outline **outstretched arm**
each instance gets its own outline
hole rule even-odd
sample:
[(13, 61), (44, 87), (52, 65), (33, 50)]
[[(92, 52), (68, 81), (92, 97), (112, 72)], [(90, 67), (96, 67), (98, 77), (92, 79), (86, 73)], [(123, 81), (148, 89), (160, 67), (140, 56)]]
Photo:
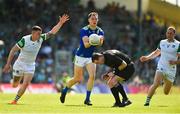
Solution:
[(141, 56), (140, 59), (141, 62), (144, 62), (154, 58), (160, 55), (160, 49), (156, 49), (156, 50), (149, 54), (150, 55), (145, 56)]
[(63, 25), (65, 22), (69, 20), (69, 16), (67, 14), (63, 14), (63, 16), (59, 17), (59, 21), (47, 34), (47, 38), (51, 37), (56, 34)]
[(7, 62), (3, 69), (3, 72), (8, 73), (10, 71), (11, 63), (14, 57), (14, 55), (17, 51), (21, 50), (20, 49), (16, 44), (11, 50), (8, 57)]

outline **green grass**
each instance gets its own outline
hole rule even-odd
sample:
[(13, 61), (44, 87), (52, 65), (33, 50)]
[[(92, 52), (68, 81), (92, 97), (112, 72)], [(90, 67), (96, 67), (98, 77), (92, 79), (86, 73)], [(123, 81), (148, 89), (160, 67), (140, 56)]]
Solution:
[(148, 114), (152, 113), (161, 114), (171, 114), (180, 113), (180, 95), (178, 94), (171, 94), (167, 96), (166, 96), (162, 94), (156, 94), (153, 98), (150, 107), (145, 107), (143, 106), (146, 95), (144, 94), (137, 94), (129, 95), (129, 97), (133, 103), (132, 105), (122, 108), (111, 108), (112, 105), (114, 101), (112, 96), (109, 94), (92, 94), (92, 100), (93, 106), (85, 106), (83, 105), (83, 101), (85, 96), (84, 94), (80, 94), (72, 95), (68, 94), (67, 97), (66, 102), (62, 105), (59, 101), (59, 94), (25, 94), (20, 100), (18, 105), (9, 105), (8, 102), (9, 102), (14, 98), (15, 94), (2, 94), (1, 92), (0, 97), (0, 114), (118, 114), (116, 113), (123, 114), (137, 114), (144, 113)]

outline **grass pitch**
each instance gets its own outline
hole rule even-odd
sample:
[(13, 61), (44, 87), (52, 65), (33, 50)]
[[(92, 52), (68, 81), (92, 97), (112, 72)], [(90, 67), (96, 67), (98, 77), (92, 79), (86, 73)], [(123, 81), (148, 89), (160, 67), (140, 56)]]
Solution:
[(143, 106), (146, 96), (146, 94), (134, 94), (128, 95), (130, 99), (130, 100), (134, 103), (129, 106), (122, 108), (111, 108), (114, 102), (113, 97), (109, 94), (92, 94), (92, 98), (91, 98), (93, 105), (94, 106), (85, 106), (83, 103), (85, 96), (85, 94), (78, 94), (72, 95), (68, 94), (66, 98), (66, 102), (62, 105), (59, 100), (59, 95), (61, 94), (25, 94), (20, 100), (18, 105), (9, 105), (8, 102), (15, 98), (15, 94), (2, 94), (1, 92), (0, 97), (0, 114), (119, 114), (149, 114), (153, 113), (158, 114), (175, 114), (180, 113), (180, 95), (178, 94), (171, 94), (167, 96), (166, 96), (162, 94), (156, 94), (153, 98), (150, 107), (145, 107)]

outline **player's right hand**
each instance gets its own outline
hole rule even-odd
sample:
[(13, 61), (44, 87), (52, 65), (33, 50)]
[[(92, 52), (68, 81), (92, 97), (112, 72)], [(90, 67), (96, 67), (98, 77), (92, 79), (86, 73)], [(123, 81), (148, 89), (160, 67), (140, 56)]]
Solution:
[(104, 37), (102, 36), (100, 36), (100, 42), (99, 46), (102, 46), (104, 41)]
[(62, 15), (64, 16), (59, 16), (59, 21), (62, 25), (63, 24), (67, 21), (69, 20), (69, 15), (65, 14)]
[(144, 62), (148, 60), (149, 59), (145, 56), (141, 56), (140, 59), (141, 62)]
[(5, 73), (6, 73), (10, 72), (11, 68), (11, 65), (7, 64), (6, 64), (3, 69), (2, 71)]

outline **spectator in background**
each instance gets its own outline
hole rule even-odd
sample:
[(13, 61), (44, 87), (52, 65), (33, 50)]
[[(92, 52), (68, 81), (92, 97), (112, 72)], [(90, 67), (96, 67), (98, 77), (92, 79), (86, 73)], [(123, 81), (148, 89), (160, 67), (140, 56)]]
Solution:
[(96, 9), (95, 6), (94, 0), (89, 0), (87, 4), (87, 7), (88, 11), (92, 11)]

